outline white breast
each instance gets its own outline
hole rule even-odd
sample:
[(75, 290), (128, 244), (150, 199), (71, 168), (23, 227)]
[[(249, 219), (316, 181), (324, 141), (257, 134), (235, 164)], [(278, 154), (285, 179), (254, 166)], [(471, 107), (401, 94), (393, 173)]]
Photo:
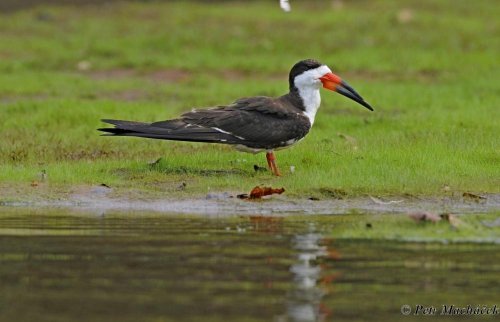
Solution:
[(314, 122), (316, 113), (320, 106), (321, 100), (319, 89), (311, 91), (303, 90), (301, 91), (299, 88), (299, 95), (300, 95), (302, 99), (304, 104), (305, 110), (303, 114), (308, 117), (312, 128), (312, 126)]

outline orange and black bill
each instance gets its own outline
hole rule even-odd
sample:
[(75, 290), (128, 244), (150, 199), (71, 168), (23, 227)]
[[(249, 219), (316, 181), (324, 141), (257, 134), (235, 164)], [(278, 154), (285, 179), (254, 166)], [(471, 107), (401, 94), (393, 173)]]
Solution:
[(348, 83), (344, 81), (338, 76), (332, 73), (328, 73), (323, 76), (319, 79), (322, 81), (324, 88), (334, 91), (355, 101), (373, 112), (373, 108), (353, 89)]

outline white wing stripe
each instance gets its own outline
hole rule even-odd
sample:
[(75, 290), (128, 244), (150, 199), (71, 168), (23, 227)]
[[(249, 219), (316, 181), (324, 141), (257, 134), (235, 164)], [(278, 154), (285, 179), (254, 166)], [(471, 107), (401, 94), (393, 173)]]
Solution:
[(245, 138), (235, 135), (232, 133), (228, 132), (216, 127), (213, 127), (211, 128), (222, 133), (230, 135), (242, 140), (246, 140)]

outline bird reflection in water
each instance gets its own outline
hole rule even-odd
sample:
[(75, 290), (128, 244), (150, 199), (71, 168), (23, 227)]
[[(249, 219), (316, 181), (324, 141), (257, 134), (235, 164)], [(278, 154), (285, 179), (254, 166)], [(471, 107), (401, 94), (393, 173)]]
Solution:
[(305, 322), (314, 321), (326, 321), (331, 314), (331, 310), (326, 307), (323, 302), (325, 296), (329, 293), (331, 284), (335, 278), (335, 274), (326, 275), (327, 266), (318, 264), (317, 261), (322, 258), (331, 258), (335, 259), (339, 256), (337, 252), (328, 249), (326, 241), (322, 234), (318, 233), (314, 224), (309, 224), (309, 232), (295, 235), (292, 241), (292, 246), (297, 252), (297, 261), (289, 268), (294, 276), (294, 287), (289, 294), (287, 304), (287, 316), (289, 321)]
[[(306, 233), (293, 235), (291, 239), (291, 247), (295, 252), (296, 260), (290, 267), (290, 271), (293, 275), (293, 284), (291, 289), (287, 295), (286, 304), (286, 314), (275, 317), (275, 321), (281, 322), (290, 321), (298, 322), (327, 321), (331, 316), (332, 312), (324, 303), (324, 298), (330, 293), (333, 281), (337, 278), (338, 274), (332, 272), (326, 261), (321, 261), (321, 259), (338, 260), (340, 256), (337, 250), (331, 248), (330, 241), (317, 231), (316, 227), (313, 223), (309, 223)], [(252, 227), (255, 232), (270, 234), (283, 234), (283, 217), (253, 216), (249, 216)], [(272, 285), (272, 281), (268, 283)]]

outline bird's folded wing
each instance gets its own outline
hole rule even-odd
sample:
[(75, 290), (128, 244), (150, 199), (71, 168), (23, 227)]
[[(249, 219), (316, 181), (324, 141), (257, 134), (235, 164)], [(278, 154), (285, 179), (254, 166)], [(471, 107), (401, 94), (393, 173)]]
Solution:
[(240, 99), (233, 104), (228, 106), (223, 106), (210, 109), (196, 110), (186, 113), (181, 116), (181, 120), (187, 123), (217, 130), (223, 133), (230, 134), (242, 141), (242, 143), (247, 144), (257, 143), (262, 144), (267, 144), (285, 142), (296, 137), (303, 137), (309, 129), (309, 125), (305, 122), (299, 122), (303, 117), (296, 113), (290, 113), (279, 106), (273, 99), (266, 97), (253, 97), (246, 99)]

